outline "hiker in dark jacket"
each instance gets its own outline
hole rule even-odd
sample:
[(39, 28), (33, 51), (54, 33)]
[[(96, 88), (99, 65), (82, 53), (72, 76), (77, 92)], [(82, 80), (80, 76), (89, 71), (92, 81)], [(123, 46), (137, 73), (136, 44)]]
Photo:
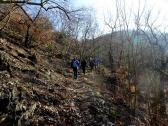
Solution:
[(94, 65), (94, 60), (92, 59), (91, 58), (89, 64), (92, 72), (94, 67), (95, 63)]
[(78, 59), (76, 58), (74, 58), (71, 62), (71, 66), (73, 69), (74, 75), (74, 79), (77, 79), (78, 75), (78, 69), (80, 65), (80, 63)]
[(86, 67), (86, 63), (87, 64), (85, 59), (82, 59), (81, 63), (81, 67), (84, 74), (85, 74)]
[(97, 56), (94, 60), (95, 64), (95, 69), (97, 69), (98, 68), (100, 63), (100, 60)]

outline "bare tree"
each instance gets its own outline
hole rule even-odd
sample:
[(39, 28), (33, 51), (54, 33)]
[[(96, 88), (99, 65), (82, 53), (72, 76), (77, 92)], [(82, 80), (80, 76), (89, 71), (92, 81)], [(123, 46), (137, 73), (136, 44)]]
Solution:
[[(10, 1), (12, 0), (1, 0), (0, 3), (1, 4), (13, 4), (19, 6), (24, 10), (22, 7), (24, 5), (40, 6), (42, 8), (46, 11), (53, 9), (57, 9), (63, 11), (69, 19), (69, 15), (67, 14), (71, 13), (61, 4), (65, 2), (65, 0), (55, 0), (57, 1), (49, 0), (41, 0), (36, 2), (35, 0), (35, 2), (30, 0), (19, 0), (21, 1), (15, 0)], [(28, 15), (26, 11), (24, 12)]]
[[(110, 29), (111, 31), (110, 35), (111, 33), (111, 42), (109, 44), (109, 49), (108, 53), (109, 59), (111, 70), (112, 74), (114, 72), (115, 68), (115, 62), (119, 61), (120, 60), (116, 57), (118, 56), (115, 56), (115, 50), (114, 52), (115, 48), (115, 44), (120, 44), (114, 41), (117, 41), (115, 35), (116, 37), (117, 30), (118, 32), (121, 26), (120, 17), (120, 3), (119, 1), (115, 1), (115, 13), (114, 15), (110, 14), (109, 13), (108, 18), (110, 19), (106, 20), (106, 16), (104, 20), (106, 27), (107, 25)], [(116, 46), (117, 47), (116, 49), (116, 53), (118, 53), (117, 51), (119, 50), (119, 46)], [(119, 39), (118, 37), (117, 39)]]
[[(10, 15), (12, 15), (12, 12), (19, 9), (21, 11), (27, 16), (26, 20), (23, 22), (21, 22), (27, 26), (27, 30), (26, 30), (24, 42), (26, 47), (27, 47), (31, 44), (29, 40), (31, 38), (30, 31), (31, 27), (35, 24), (36, 20), (41, 13), (42, 12), (46, 11), (47, 12), (51, 12), (55, 15), (51, 15), (53, 16), (57, 15), (57, 17), (60, 16), (64, 17), (64, 20), (65, 18), (67, 22), (70, 21), (70, 18), (72, 14), (76, 12), (81, 11), (81, 9), (75, 10), (71, 10), (69, 6), (68, 8), (68, 2), (64, 0), (55, 0), (57, 1), (49, 0), (33, 1), (29, 0), (13, 1), (9, 0), (2, 0), (1, 2), (0, 0), (0, 5), (5, 6), (9, 6), (10, 8), (9, 10), (4, 13), (3, 12), (3, 16), (1, 20), (1, 21), (6, 22), (1, 26), (1, 30), (3, 30), (7, 24), (10, 19)], [(26, 8), (28, 6), (35, 7), (37, 11), (36, 12), (32, 17), (28, 12)], [(67, 25), (70, 26), (72, 25)]]
[[(167, 76), (167, 75), (166, 71), (168, 62), (167, 55), (167, 50), (168, 40), (166, 32), (162, 31), (160, 31), (158, 26), (156, 25), (155, 25), (157, 20), (156, 19), (152, 20), (152, 14), (150, 10), (147, 14), (146, 19), (146, 26), (145, 28), (149, 31), (145, 33), (144, 29), (143, 32), (146, 36), (148, 40), (148, 41), (152, 47), (153, 52), (155, 52), (152, 54), (156, 54), (154, 57), (153, 62), (152, 69), (158, 73), (160, 78), (158, 92), (158, 96), (159, 102), (156, 103), (156, 107), (158, 106), (159, 109), (154, 112), (155, 114), (153, 115), (154, 121), (156, 117), (157, 119), (158, 117), (158, 115), (166, 115), (166, 111), (165, 92), (164, 93), (165, 88), (165, 84)], [(155, 51), (157, 47), (159, 53), (157, 55), (156, 52)], [(154, 102), (156, 101), (151, 101)]]

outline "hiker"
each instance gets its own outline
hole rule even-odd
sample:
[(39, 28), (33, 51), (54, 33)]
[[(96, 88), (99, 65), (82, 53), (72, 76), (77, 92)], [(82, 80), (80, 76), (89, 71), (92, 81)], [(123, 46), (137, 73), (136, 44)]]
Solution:
[(89, 63), (91, 70), (92, 72), (95, 64), (93, 59), (91, 58)]
[(93, 60), (94, 66), (95, 71), (97, 67), (96, 64), (96, 58), (94, 58)]
[(76, 58), (74, 58), (71, 62), (71, 66), (73, 69), (74, 75), (74, 79), (77, 79), (78, 71), (78, 67), (79, 69), (80, 64), (79, 60)]
[(82, 59), (81, 63), (81, 67), (84, 75), (85, 75), (86, 65), (87, 64), (85, 59)]
[(99, 67), (100, 61), (100, 60), (97, 56), (95, 59), (95, 69)]

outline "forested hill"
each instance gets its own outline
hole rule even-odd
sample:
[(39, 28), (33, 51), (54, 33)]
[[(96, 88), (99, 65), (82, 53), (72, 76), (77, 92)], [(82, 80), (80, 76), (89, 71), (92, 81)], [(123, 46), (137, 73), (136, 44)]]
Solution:
[(13, 12), (8, 20), (8, 12), (10, 12), (12, 8), (8, 5), (5, 9), (4, 6), (0, 6), (2, 11), (1, 16), (3, 16), (0, 26), (1, 26), (0, 37), (0, 113), (0, 126), (33, 126), (37, 125), (44, 126), (86, 126), (109, 125), (140, 124), (144, 122), (136, 119), (132, 110), (125, 102), (121, 94), (116, 97), (111, 86), (116, 83), (116, 77), (114, 80), (111, 78), (109, 70), (102, 66), (103, 64), (98, 68), (92, 72), (89, 67), (89, 62), (85, 76), (82, 73), (80, 69), (78, 81), (73, 79), (73, 72), (70, 63), (72, 58), (83, 56), (76, 52), (77, 48), (82, 47), (80, 44), (76, 44), (77, 40), (69, 36), (63, 32), (59, 32), (54, 30), (50, 21), (45, 15), (39, 15), (33, 23), (23, 11), (19, 8), (14, 11)]
[[(114, 32), (110, 35), (106, 35), (96, 38), (97, 27), (97, 23), (89, 9), (81, 8), (73, 8), (67, 0), (48, 0), (34, 1), (28, 0), (22, 1), (12, 0), (1, 0), (0, 3), (0, 126), (129, 126), (133, 125), (138, 126), (167, 126), (168, 122), (167, 95), (168, 89), (167, 80), (168, 62), (166, 44), (167, 46), (167, 35), (160, 32), (159, 37), (153, 30), (150, 34), (145, 34), (145, 39), (137, 38), (142, 32), (127, 32), (127, 35), (122, 32)], [(84, 58), (86, 61), (86, 75), (82, 70), (81, 64)], [(72, 61), (76, 61), (77, 65), (79, 65), (78, 69), (74, 68)], [(77, 69), (78, 78), (75, 78), (76, 74)]]
[(1, 80), (0, 85), (0, 115), (0, 126), (7, 126), (16, 125), (20, 126), (45, 125), (52, 125), (56, 126), (61, 125), (67, 126), (68, 125), (72, 126), (87, 125), (117, 125), (134, 124), (139, 125), (146, 122), (145, 119), (141, 120), (137, 120), (136, 118), (144, 118), (140, 113), (135, 117), (133, 110), (128, 106), (123, 98), (122, 94), (114, 94), (115, 90), (113, 85), (117, 83), (116, 78), (110, 76), (109, 71), (102, 66), (96, 70), (92, 72), (87, 67), (87, 72), (84, 76), (80, 70), (79, 80), (73, 80), (72, 73), (73, 75), (70, 65), (63, 64), (64, 60), (64, 56), (60, 52), (63, 47), (62, 45), (58, 44), (59, 48), (58, 50), (54, 50), (54, 54), (51, 55), (47, 47), (39, 47), (35, 49), (28, 49), (21, 47), (6, 40), (1, 38), (0, 41), (1, 48), (0, 49), (0, 76)]

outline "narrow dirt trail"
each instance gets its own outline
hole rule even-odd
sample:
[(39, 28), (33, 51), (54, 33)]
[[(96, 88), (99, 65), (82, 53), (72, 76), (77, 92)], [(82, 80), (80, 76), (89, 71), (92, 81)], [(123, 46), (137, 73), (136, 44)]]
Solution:
[(74, 81), (76, 82), (75, 83), (78, 85), (79, 85), (80, 88), (76, 90), (79, 94), (86, 95), (92, 94), (93, 98), (95, 95), (95, 97), (100, 96), (105, 97), (103, 96), (108, 94), (108, 98), (112, 98), (113, 96), (111, 92), (107, 89), (107, 85), (105, 81), (105, 77), (101, 74), (99, 74), (95, 71), (90, 72), (90, 71), (84, 75), (82, 74), (79, 75), (79, 79)]
[(111, 101), (113, 100), (113, 96), (111, 92), (106, 89), (106, 85), (104, 79), (105, 79), (102, 74), (97, 74), (96, 71), (90, 72), (90, 71), (85, 74), (87, 75), (80, 74), (78, 80), (74, 80), (75, 84), (76, 85), (77, 85), (76, 89), (74, 89), (76, 92), (76, 99), (78, 99), (76, 103), (74, 104), (78, 105), (78, 107), (80, 111), (81, 116), (81, 120), (85, 125), (92, 126), (96, 125), (97, 126), (108, 125), (112, 125), (115, 119), (114, 107), (112, 106)]
[[(75, 84), (76, 85), (77, 85), (76, 89), (74, 89), (76, 93), (76, 99), (78, 99), (78, 101), (74, 104), (78, 105), (78, 107), (80, 111), (81, 116), (81, 120), (85, 125), (92, 126), (101, 126), (103, 125), (110, 126), (114, 125), (119, 126), (130, 124), (134, 124), (135, 123), (131, 121), (129, 117), (131, 111), (128, 106), (124, 103), (122, 99), (115, 99), (117, 98), (116, 96), (109, 88), (110, 83), (108, 83), (106, 76), (109, 76), (109, 71), (106, 71), (102, 74), (97, 73), (97, 71), (92, 71), (94, 72), (87, 71), (86, 75), (80, 74), (78, 80), (73, 80)], [(131, 116), (133, 120), (135, 119)], [(139, 123), (137, 120), (136, 121)]]

